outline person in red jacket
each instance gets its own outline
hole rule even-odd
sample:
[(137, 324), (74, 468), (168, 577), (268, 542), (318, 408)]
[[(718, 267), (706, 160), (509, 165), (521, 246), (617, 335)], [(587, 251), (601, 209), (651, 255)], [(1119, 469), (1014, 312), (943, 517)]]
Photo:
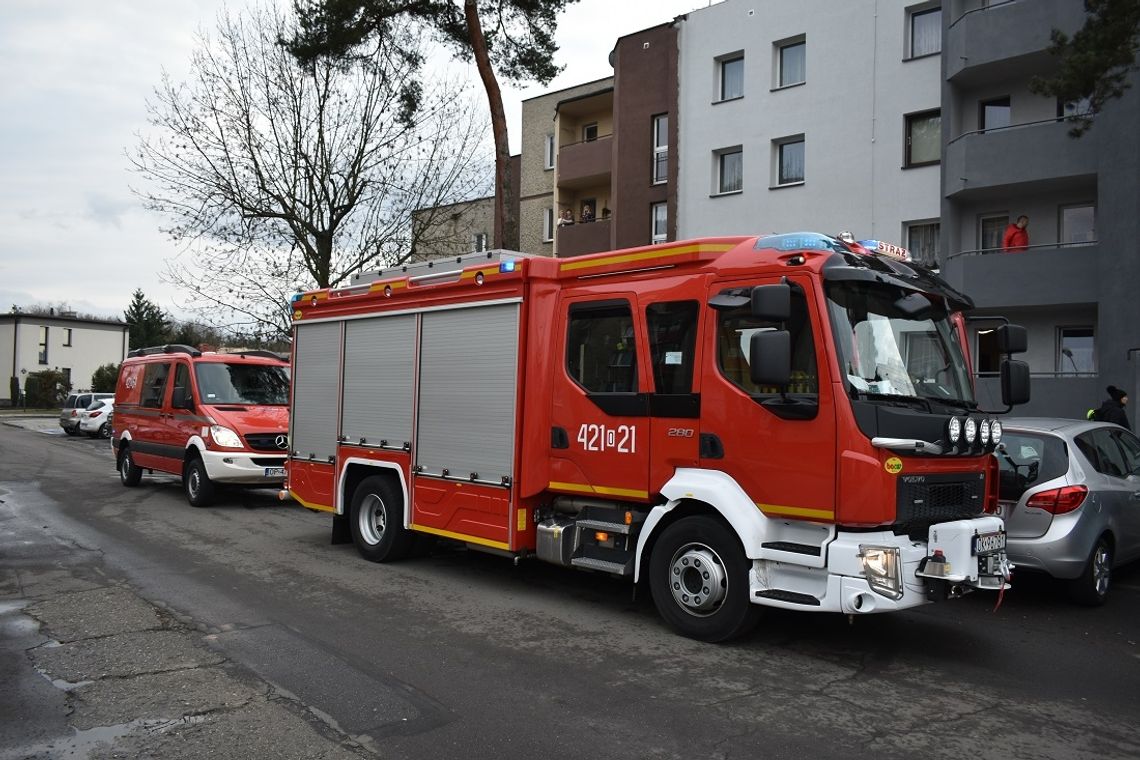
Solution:
[(1017, 218), (1016, 222), (1008, 225), (1003, 234), (1002, 243), (1003, 250), (1008, 253), (1013, 253), (1024, 252), (1028, 249), (1029, 241), (1027, 229), (1029, 219), (1027, 215), (1022, 215)]

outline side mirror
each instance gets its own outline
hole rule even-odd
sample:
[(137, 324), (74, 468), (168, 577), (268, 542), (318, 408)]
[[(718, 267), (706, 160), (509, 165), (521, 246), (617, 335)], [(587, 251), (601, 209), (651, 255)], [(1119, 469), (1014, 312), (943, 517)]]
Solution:
[(1019, 325), (1005, 324), (996, 329), (996, 338), (998, 343), (999, 353), (1006, 354), (1023, 353), (1027, 351), (1027, 332), (1025, 328)]
[(193, 398), (187, 388), (176, 387), (173, 392), (172, 399), (173, 408), (193, 411), (194, 407)]
[(1003, 360), (1000, 366), (1000, 376), (1002, 403), (1009, 407), (1026, 403), (1030, 400), (1030, 373), (1028, 364), (1022, 361), (1014, 360)]
[(791, 287), (786, 284), (755, 286), (751, 292), (751, 313), (754, 318), (772, 322), (783, 322), (789, 320), (791, 308)]
[(766, 330), (754, 332), (750, 339), (749, 356), (750, 378), (754, 385), (785, 387), (790, 382), (791, 372), (791, 348), (790, 333), (785, 330)]

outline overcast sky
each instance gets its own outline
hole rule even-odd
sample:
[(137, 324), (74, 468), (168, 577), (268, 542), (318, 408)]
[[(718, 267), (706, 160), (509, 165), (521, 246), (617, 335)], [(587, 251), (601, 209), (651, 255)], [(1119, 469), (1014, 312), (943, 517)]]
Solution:
[[(178, 290), (160, 280), (167, 259), (178, 255), (180, 248), (157, 230), (163, 219), (141, 208), (127, 186), (133, 181), (124, 152), (135, 145), (135, 134), (145, 126), (145, 102), (165, 69), (178, 79), (183, 79), (198, 28), (212, 28), (222, 0), (0, 0), (0, 293), (0, 313), (17, 306), (66, 303), (75, 310), (113, 317), (121, 316), (135, 287), (176, 316), (186, 316)], [(619, 36), (662, 23), (694, 8), (707, 6), (710, 0), (582, 0), (565, 13), (558, 26), (559, 61), (566, 69), (551, 85), (504, 92), (513, 152), (517, 152), (521, 99), (613, 74), (606, 57)], [(230, 10), (246, 6), (245, 0), (228, 0)]]

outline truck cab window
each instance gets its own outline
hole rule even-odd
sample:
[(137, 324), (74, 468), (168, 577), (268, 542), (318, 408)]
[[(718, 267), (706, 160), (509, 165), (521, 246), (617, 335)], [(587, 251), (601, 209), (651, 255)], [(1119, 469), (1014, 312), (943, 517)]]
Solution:
[(587, 391), (597, 393), (632, 393), (637, 391), (637, 363), (634, 327), (630, 305), (624, 301), (607, 301), (595, 304), (577, 304), (571, 307), (568, 330), (567, 349), (567, 370), (572, 379)]
[[(717, 336), (717, 359), (721, 371), (726, 378), (751, 396), (777, 395), (783, 390), (790, 394), (817, 398), (819, 389), (814, 341), (805, 297), (802, 290), (794, 290), (791, 295), (791, 316), (785, 326), (791, 337), (791, 381), (786, 389), (757, 386), (751, 380), (749, 366), (749, 348), (751, 337), (755, 332), (780, 329), (780, 324), (761, 320), (752, 316), (750, 307), (746, 304), (736, 308), (719, 312)], [(722, 292), (721, 295), (747, 295), (750, 288), (734, 288)]]
[(655, 392), (661, 394), (686, 394), (692, 392), (692, 384), (699, 305), (697, 301), (678, 301), (652, 304), (646, 308), (650, 354), (654, 376)]

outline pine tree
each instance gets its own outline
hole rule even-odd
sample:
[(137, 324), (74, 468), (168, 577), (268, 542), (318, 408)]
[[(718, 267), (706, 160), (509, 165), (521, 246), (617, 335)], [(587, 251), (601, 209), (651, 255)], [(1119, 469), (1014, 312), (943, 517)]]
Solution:
[(146, 298), (141, 289), (136, 289), (133, 294), (132, 301), (122, 316), (129, 326), (129, 344), (131, 349), (160, 345), (166, 342), (170, 323), (166, 315), (158, 305)]

